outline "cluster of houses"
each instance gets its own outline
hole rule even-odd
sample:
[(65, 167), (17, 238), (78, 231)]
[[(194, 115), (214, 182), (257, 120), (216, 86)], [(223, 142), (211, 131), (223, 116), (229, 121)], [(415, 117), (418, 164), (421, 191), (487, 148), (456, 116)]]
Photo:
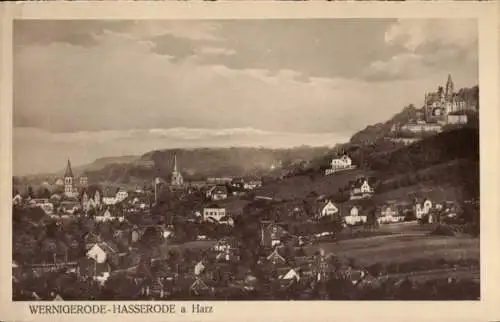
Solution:
[[(42, 267), (40, 272), (62, 272), (64, 267), (67, 273), (74, 273), (83, 281), (93, 280), (97, 285), (104, 286), (110, 277), (120, 275), (132, 280), (136, 293), (126, 294), (132, 298), (162, 299), (171, 297), (175, 293), (181, 293), (187, 296), (206, 296), (214, 299), (220, 296), (244, 296), (262, 287), (262, 277), (255, 274), (255, 267), (251, 268), (240, 264), (241, 242), (233, 237), (225, 237), (216, 241), (204, 252), (188, 258), (184, 257), (180, 261), (162, 257), (144, 260), (137, 256), (130, 264), (124, 266), (119, 264), (121, 257), (127, 256), (126, 252), (111, 241), (107, 241), (95, 234), (86, 234), (85, 239), (86, 256), (75, 263), (54, 264)], [(270, 224), (262, 227), (262, 244), (268, 252), (257, 260), (257, 269), (266, 273), (266, 280), (280, 290), (286, 291), (295, 286), (306, 289), (312, 285), (326, 281), (334, 276), (342, 275), (354, 285), (371, 282), (375, 279), (365, 270), (349, 266), (339, 267), (322, 250), (314, 255), (287, 253), (283, 244), (276, 241), (287, 233), (278, 225)], [(49, 299), (62, 300), (64, 289), (47, 290)], [(32, 289), (23, 290), (32, 299), (42, 299), (43, 295)], [(19, 275), (19, 267), (13, 263), (13, 276), (14, 284), (18, 283)], [(135, 241), (141, 238), (135, 234)]]

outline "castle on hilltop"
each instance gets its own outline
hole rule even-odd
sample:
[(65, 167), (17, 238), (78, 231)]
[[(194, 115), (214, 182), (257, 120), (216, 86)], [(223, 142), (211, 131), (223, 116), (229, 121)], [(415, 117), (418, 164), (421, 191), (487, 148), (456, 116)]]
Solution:
[(451, 74), (449, 74), (445, 86), (439, 86), (436, 92), (425, 93), (424, 100), (424, 104), (422, 108), (416, 110), (416, 115), (414, 119), (410, 119), (404, 124), (396, 124), (392, 127), (391, 132), (421, 133), (426, 132), (441, 132), (445, 125), (467, 124), (468, 120), (467, 111), (477, 111), (477, 107), (469, 103), (455, 91), (454, 84)]
[(436, 92), (430, 93), (426, 93), (425, 96), (423, 110), (426, 123), (442, 123), (440, 124), (459, 123), (466, 122), (466, 119), (455, 118), (458, 120), (449, 120), (450, 116), (464, 114), (465, 111), (470, 110), (475, 110), (475, 106), (469, 106), (466, 101), (461, 98), (454, 90), (454, 84), (451, 76), (449, 73), (445, 87), (439, 86)]

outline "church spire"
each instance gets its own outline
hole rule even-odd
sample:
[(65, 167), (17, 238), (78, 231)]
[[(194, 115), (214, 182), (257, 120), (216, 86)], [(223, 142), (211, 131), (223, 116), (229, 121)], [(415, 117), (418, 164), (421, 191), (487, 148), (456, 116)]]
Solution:
[(174, 173), (178, 172), (177, 161), (176, 154), (174, 154), (174, 160), (173, 171)]
[(70, 160), (68, 158), (67, 165), (64, 177), (71, 177), (72, 179), (73, 175), (73, 172), (72, 172)]
[(446, 97), (451, 97), (453, 95), (454, 91), (454, 85), (451, 74), (448, 74), (448, 78), (446, 84), (446, 93), (445, 91)]
[(172, 171), (171, 184), (175, 186), (181, 186), (183, 183), (183, 179), (182, 175), (179, 171), (178, 167), (176, 154), (174, 154), (174, 162)]

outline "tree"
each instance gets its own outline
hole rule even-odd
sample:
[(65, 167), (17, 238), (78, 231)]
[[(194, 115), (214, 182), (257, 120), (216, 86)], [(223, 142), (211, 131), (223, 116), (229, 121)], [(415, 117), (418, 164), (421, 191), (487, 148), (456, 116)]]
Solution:
[(41, 251), (43, 255), (45, 261), (51, 262), (55, 262), (55, 258), (57, 250), (57, 246), (55, 240), (51, 239), (46, 239), (42, 241), (41, 247)]
[(13, 236), (13, 258), (17, 261), (23, 263), (28, 263), (33, 262), (34, 256), (37, 252), (37, 242), (33, 236), (16, 230)]

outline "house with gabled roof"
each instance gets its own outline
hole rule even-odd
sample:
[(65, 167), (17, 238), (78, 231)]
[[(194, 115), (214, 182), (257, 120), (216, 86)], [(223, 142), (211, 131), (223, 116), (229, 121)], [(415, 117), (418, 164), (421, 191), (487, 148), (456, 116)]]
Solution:
[(285, 280), (294, 280), (299, 281), (301, 278), (299, 274), (294, 268), (290, 268), (285, 274), (279, 277), (280, 279)]
[(348, 202), (344, 204), (343, 209), (343, 215), (344, 221), (346, 225), (354, 225), (366, 223), (367, 221), (366, 209), (358, 202), (352, 203), (354, 202)]
[(109, 208), (107, 208), (99, 214), (95, 216), (95, 221), (98, 222), (105, 222), (114, 220), (115, 218), (112, 216)]
[(204, 280), (200, 278), (196, 278), (194, 282), (191, 284), (190, 288), (190, 292), (195, 295), (200, 295), (205, 294), (208, 292), (214, 291), (213, 290)]
[(228, 192), (226, 186), (221, 185), (217, 185), (212, 187), (207, 191), (207, 197), (215, 201), (219, 200), (223, 200), (227, 198), (228, 196)]
[(358, 178), (351, 187), (350, 200), (354, 200), (370, 198), (374, 193), (374, 190), (366, 178)]
[(275, 248), (266, 258), (268, 261), (274, 265), (282, 265), (286, 264), (286, 259), (279, 253), (278, 248)]
[(315, 216), (317, 219), (328, 218), (334, 218), (332, 217), (339, 214), (339, 209), (337, 205), (336, 205), (331, 201), (327, 199), (322, 199), (324, 200), (319, 200), (315, 202), (314, 209)]
[(95, 260), (99, 263), (105, 263), (109, 256), (118, 253), (118, 251), (117, 247), (110, 245), (110, 242), (106, 242), (102, 241), (97, 243), (96, 243), (88, 250), (86, 254), (88, 258), (91, 258)]
[(401, 209), (400, 208), (397, 204), (393, 203), (387, 203), (383, 205), (382, 205), (380, 209), (380, 213), (378, 217), (377, 218), (377, 222), (380, 224), (392, 223), (396, 222), (400, 222), (404, 221), (405, 217), (402, 213)]
[(54, 301), (64, 301), (64, 299), (62, 298), (60, 294), (56, 294), (56, 295), (53, 300)]

